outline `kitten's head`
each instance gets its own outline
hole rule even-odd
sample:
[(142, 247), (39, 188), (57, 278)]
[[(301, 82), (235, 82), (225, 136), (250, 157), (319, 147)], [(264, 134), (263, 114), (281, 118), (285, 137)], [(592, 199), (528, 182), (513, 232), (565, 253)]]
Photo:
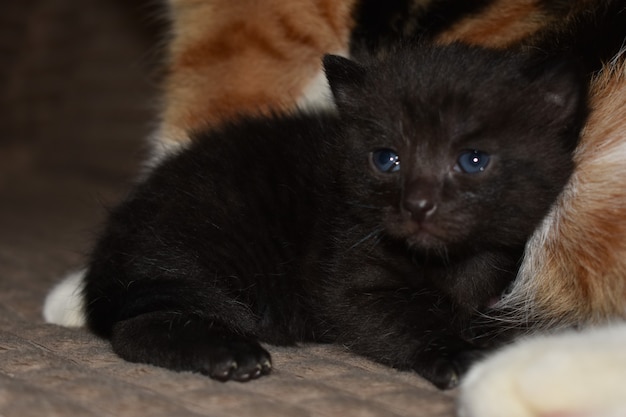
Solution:
[(577, 66), (564, 61), (538, 62), (530, 57), (456, 44), (443, 47), (419, 45), (401, 47), (384, 58), (361, 64), (336, 56), (326, 56), (323, 63), (341, 117), (345, 122), (352, 155), (346, 162), (345, 172), (354, 188), (353, 202), (370, 208), (371, 222), (382, 219), (387, 235), (406, 241), (416, 251), (445, 250), (460, 253), (488, 248), (517, 247), (523, 244), (546, 213), (573, 171), (572, 156), (585, 115), (585, 88)]

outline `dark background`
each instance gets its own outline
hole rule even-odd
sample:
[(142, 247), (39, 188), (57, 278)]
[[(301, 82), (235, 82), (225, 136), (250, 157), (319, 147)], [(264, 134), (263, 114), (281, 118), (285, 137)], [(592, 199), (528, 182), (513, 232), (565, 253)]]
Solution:
[[(147, 138), (154, 128), (158, 106), (157, 96), (162, 72), (163, 48), (167, 25), (166, 15), (157, 1), (119, 0), (0, 0), (0, 290), (5, 294), (20, 291), (19, 287), (54, 282), (65, 269), (79, 265), (105, 212), (104, 207), (114, 204), (129, 186), (147, 153)], [(20, 280), (21, 273), (27, 273), (30, 281), (36, 279), (37, 283)]]

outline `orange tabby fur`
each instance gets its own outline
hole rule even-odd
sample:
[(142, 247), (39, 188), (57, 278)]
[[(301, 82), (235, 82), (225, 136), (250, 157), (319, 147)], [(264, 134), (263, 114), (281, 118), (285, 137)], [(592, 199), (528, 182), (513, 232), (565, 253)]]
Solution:
[(617, 317), (626, 318), (626, 60), (621, 57), (606, 67), (594, 81), (591, 90), (591, 114), (575, 156), (577, 167), (569, 184), (550, 215), (528, 244), (525, 260), (514, 290), (501, 304), (511, 307), (543, 325), (593, 323)]
[(437, 37), (437, 41), (444, 44), (457, 41), (494, 48), (504, 48), (534, 33), (546, 25), (550, 18), (537, 7), (538, 0), (498, 0), (488, 7), (480, 14), (468, 16)]
[(235, 1), (205, 0), (171, 0), (172, 37), (169, 46), (169, 62), (165, 90), (161, 129), (157, 137), (158, 146), (169, 148), (186, 142), (190, 131), (216, 123), (240, 113), (266, 112), (272, 109), (291, 109), (321, 69), (321, 56), (328, 52), (346, 54), (352, 23), (350, 13), (353, 0), (239, 0)]

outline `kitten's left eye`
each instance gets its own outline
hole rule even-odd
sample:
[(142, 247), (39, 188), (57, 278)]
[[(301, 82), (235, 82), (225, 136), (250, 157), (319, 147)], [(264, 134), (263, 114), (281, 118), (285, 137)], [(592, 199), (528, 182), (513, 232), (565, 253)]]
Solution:
[(394, 150), (388, 149), (380, 149), (375, 151), (371, 155), (371, 159), (373, 164), (376, 169), (384, 173), (391, 173), (399, 171), (400, 167), (400, 162), (398, 154)]
[(481, 151), (476, 150), (472, 150), (461, 153), (454, 168), (457, 172), (458, 171), (471, 174), (482, 172), (485, 170), (489, 163), (490, 158), (488, 154)]

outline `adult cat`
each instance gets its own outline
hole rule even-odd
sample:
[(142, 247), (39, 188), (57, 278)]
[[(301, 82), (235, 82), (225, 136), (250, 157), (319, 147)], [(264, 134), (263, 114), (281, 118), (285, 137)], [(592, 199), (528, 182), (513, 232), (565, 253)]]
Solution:
[(510, 54), (459, 45), (439, 47), (413, 43), (363, 65), (339, 57), (327, 56), (324, 65), (340, 114), (299, 115), (244, 119), (197, 135), (192, 146), (160, 164), (113, 213), (91, 257), (84, 288), (88, 325), (95, 333), (111, 339), (114, 351), (127, 360), (204, 373), (216, 379), (248, 380), (270, 372), (269, 353), (258, 343), (289, 344), (306, 341), (339, 343), (360, 354), (400, 369), (413, 369), (442, 389), (454, 386), (475, 354), (473, 345), (460, 336), (473, 315), (489, 306), (515, 276), (527, 239), (545, 215), (573, 171), (572, 155), (586, 112), (585, 87), (576, 67), (565, 62), (545, 63), (523, 54)]

